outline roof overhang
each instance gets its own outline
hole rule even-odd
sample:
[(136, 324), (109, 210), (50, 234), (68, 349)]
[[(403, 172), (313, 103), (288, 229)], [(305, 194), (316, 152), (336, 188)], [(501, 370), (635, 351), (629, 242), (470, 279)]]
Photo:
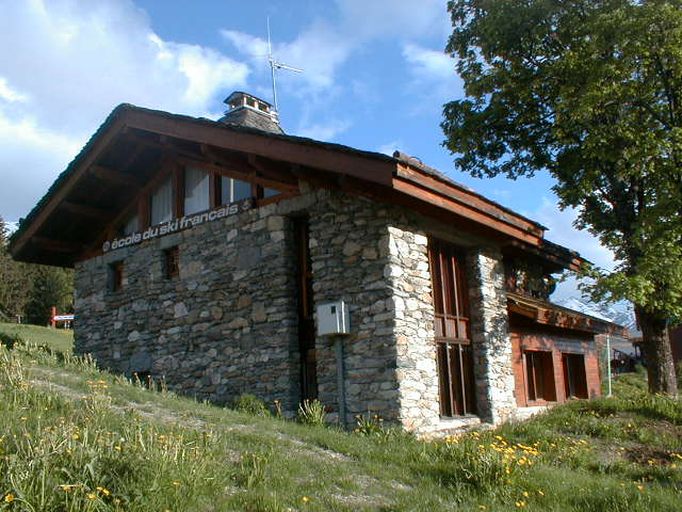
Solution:
[(462, 226), (474, 232), (497, 238), (501, 245), (532, 253), (557, 269), (567, 268), (578, 269), (583, 263), (578, 254), (544, 240), (544, 227), (413, 161), (305, 138), (268, 132), (123, 104), (116, 108), (21, 224), (10, 240), (10, 252), (19, 260), (70, 267), (92, 248), (97, 232), (110, 224), (152, 178), (151, 169), (165, 158), (174, 156), (208, 164), (216, 163), (211, 156), (216, 150), (243, 157), (244, 165), (260, 168), (256, 163), (260, 158), (296, 179), (321, 180), (345, 190), (379, 200), (397, 203)]
[(617, 324), (548, 302), (528, 297), (515, 293), (507, 292), (507, 304), (509, 313), (529, 319), (535, 324), (568, 330), (587, 332), (593, 334), (608, 334), (618, 336), (627, 337), (628, 332), (626, 328)]

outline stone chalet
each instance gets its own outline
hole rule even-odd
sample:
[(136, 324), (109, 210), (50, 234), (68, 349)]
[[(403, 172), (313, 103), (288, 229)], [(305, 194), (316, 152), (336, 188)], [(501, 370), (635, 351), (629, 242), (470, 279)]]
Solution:
[(249, 392), (270, 403), (279, 399), (284, 413), (292, 416), (303, 399), (317, 398), (329, 409), (331, 420), (351, 426), (356, 415), (371, 413), (425, 435), (482, 422), (497, 423), (570, 398), (590, 398), (601, 392), (594, 334), (622, 332), (621, 327), (549, 303), (553, 273), (578, 269), (585, 262), (574, 252), (545, 240), (544, 227), (478, 194), (406, 154), (385, 155), (284, 134), (269, 103), (239, 91), (227, 97), (228, 111), (219, 121), (183, 116), (122, 104), (114, 110), (13, 235), (10, 248), (16, 260), (75, 268), (75, 350), (93, 355), (101, 366), (123, 374), (164, 379), (170, 390), (223, 404)]

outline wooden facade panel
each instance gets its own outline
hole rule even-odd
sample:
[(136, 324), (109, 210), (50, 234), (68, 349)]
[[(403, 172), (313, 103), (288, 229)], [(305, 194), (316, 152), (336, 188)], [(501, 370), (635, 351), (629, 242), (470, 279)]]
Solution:
[(563, 354), (578, 354), (584, 357), (584, 365), (588, 397), (592, 398), (600, 395), (600, 377), (597, 345), (592, 340), (585, 338), (572, 338), (539, 332), (524, 331), (516, 328), (511, 334), (512, 346), (512, 359), (514, 368), (516, 400), (518, 406), (523, 407), (531, 405), (543, 405), (542, 401), (531, 402), (527, 394), (528, 386), (527, 379), (528, 371), (523, 352), (532, 351), (551, 352), (552, 372), (557, 403), (565, 402), (567, 398)]

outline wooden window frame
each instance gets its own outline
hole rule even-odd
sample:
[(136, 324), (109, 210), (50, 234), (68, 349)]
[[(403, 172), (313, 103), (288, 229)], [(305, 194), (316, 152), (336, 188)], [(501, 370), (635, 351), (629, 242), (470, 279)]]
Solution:
[(434, 326), (439, 384), (440, 414), (444, 417), (455, 417), (476, 414), (475, 383), (473, 368), (473, 350), (471, 344), (468, 296), (463, 266), (463, 255), (457, 248), (446, 242), (434, 239), (429, 239), (429, 257), (434, 305)]
[(551, 351), (534, 350), (531, 349), (523, 351), (523, 357), (525, 388), (526, 398), (527, 403), (534, 405), (540, 405), (552, 402), (556, 402), (556, 384), (554, 376), (553, 355)]
[(589, 389), (587, 381), (587, 371), (585, 354), (581, 353), (569, 353), (562, 353), (562, 361), (564, 381), (566, 399), (574, 398), (581, 399), (589, 399)]

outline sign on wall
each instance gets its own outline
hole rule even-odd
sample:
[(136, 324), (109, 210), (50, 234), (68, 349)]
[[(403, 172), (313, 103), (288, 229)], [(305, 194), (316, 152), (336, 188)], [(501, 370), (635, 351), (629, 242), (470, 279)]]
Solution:
[(242, 201), (229, 204), (209, 211), (172, 220), (123, 237), (105, 241), (102, 246), (103, 253), (106, 252), (138, 244), (144, 241), (174, 233), (206, 223), (211, 222), (246, 211), (252, 208), (253, 204), (253, 199), (249, 198)]

